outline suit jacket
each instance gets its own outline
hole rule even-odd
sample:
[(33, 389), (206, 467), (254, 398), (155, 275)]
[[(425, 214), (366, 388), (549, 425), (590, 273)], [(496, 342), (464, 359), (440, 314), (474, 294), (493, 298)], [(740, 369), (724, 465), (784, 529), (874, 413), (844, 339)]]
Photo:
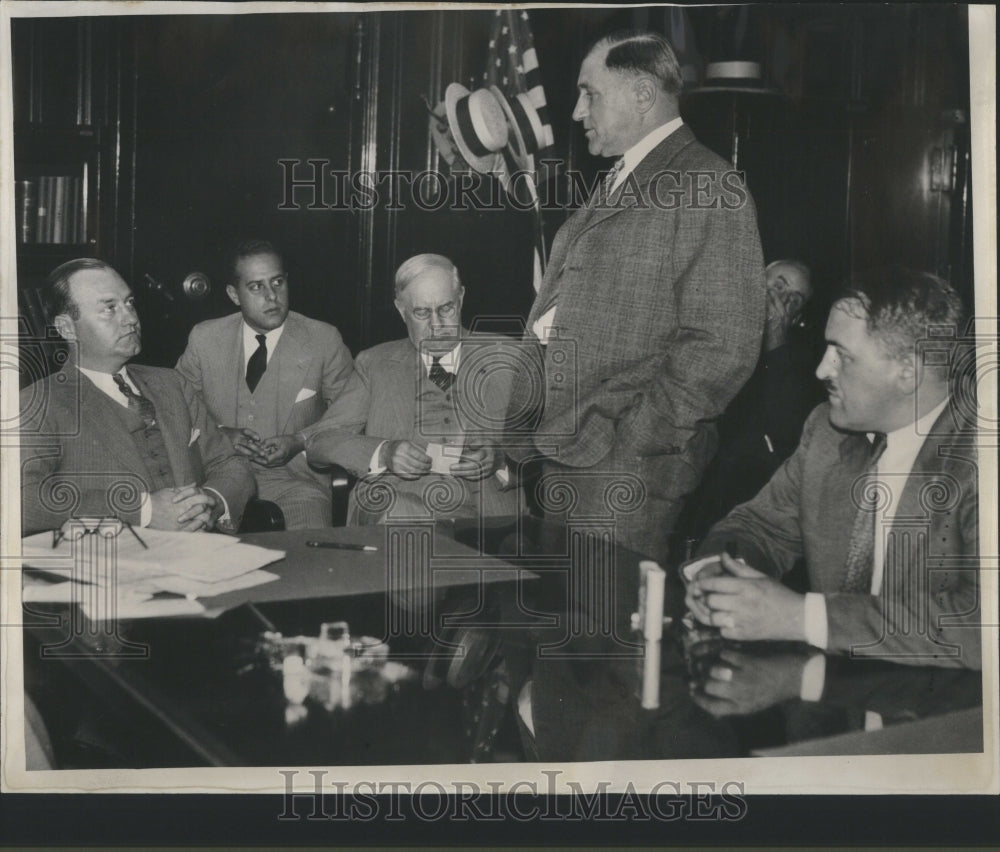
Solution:
[[(21, 420), (22, 530), (24, 534), (56, 528), (71, 516), (115, 516), (138, 526), (141, 493), (150, 489), (146, 481), (145, 465), (118, 410), (119, 406), (72, 365), (21, 391)], [(234, 453), (231, 445), (215, 427), (197, 393), (174, 370), (130, 364), (127, 372), (144, 395), (153, 402), (176, 486), (191, 482), (215, 489), (225, 498), (235, 527), (239, 525), (244, 506), (254, 492), (253, 478), (245, 460)]]
[[(633, 472), (643, 478), (646, 492), (669, 504), (691, 491), (715, 447), (715, 421), (751, 373), (760, 350), (765, 310), (765, 277), (754, 204), (744, 184), (726, 162), (696, 142), (690, 129), (683, 125), (641, 160), (608, 205), (580, 209), (570, 217), (555, 238), (546, 274), (528, 320), (529, 327), (555, 303), (556, 338), (539, 352), (545, 374), (532, 382), (528, 363), (514, 386), (510, 412), (532, 411), (540, 401), (529, 398), (533, 389), (544, 387), (544, 411), (534, 428), (533, 445), (563, 466)], [(643, 552), (666, 520), (646, 507), (642, 530), (627, 544)], [(583, 505), (603, 500), (606, 483), (600, 476), (580, 479)]]
[(870, 449), (865, 435), (840, 431), (829, 423), (829, 403), (818, 406), (807, 420), (799, 447), (754, 499), (737, 507), (712, 530), (700, 549), (702, 553), (720, 553), (728, 541), (738, 541), (747, 564), (778, 577), (788, 573), (799, 558), (805, 558), (810, 590), (826, 596), (829, 650), (917, 665), (981, 666), (981, 627), (979, 623), (978, 472), (974, 432), (964, 425), (954, 407), (947, 405), (926, 438), (902, 490), (899, 505), (886, 539), (888, 547), (881, 595), (841, 593), (857, 501), (851, 496), (867, 466)]
[[(295, 312), (289, 312), (283, 332), (267, 367), (279, 371), (277, 411), (287, 413), (283, 421), (279, 418), (277, 434), (309, 433), (310, 427), (320, 419), (329, 406), (344, 390), (351, 374), (352, 358), (337, 329), (329, 324), (308, 318)], [(225, 317), (200, 323), (191, 331), (187, 348), (177, 363), (177, 370), (201, 393), (216, 424), (228, 426), (237, 426), (238, 407), (237, 392), (245, 377), (241, 313), (236, 313)], [(317, 477), (300, 455), (285, 466), (266, 473)]]
[[(367, 477), (373, 453), (384, 440), (407, 440), (426, 445), (428, 438), (422, 433), (417, 402), (426, 371), (419, 354), (407, 337), (379, 345), (358, 354), (349, 386), (312, 431), (307, 447), (308, 461), (319, 464), (338, 463), (359, 477)], [(457, 398), (456, 415), (467, 442), (495, 442), (502, 434), (504, 416), (510, 392), (511, 371), (490, 369), (504, 361), (515, 342), (507, 339), (464, 331), (458, 373), (452, 389)], [(454, 502), (444, 495), (447, 489), (457, 487), (463, 491), (455, 514), (514, 515), (519, 511), (517, 491), (501, 491), (493, 475), (478, 484), (454, 477), (431, 474), (409, 482), (386, 472), (376, 479), (380, 484), (389, 486), (396, 496), (407, 495), (418, 501), (431, 497), (431, 490), (440, 487), (445, 504)], [(365, 491), (362, 482), (352, 495), (351, 519), (358, 518), (357, 490)]]

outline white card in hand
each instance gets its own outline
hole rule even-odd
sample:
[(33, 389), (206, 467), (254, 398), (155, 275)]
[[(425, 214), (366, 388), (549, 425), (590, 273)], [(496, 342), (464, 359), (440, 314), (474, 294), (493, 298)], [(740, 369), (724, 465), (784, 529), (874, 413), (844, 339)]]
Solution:
[(452, 475), (451, 466), (461, 460), (462, 444), (454, 444), (429, 443), (424, 451), (431, 459), (431, 472), (446, 475)]

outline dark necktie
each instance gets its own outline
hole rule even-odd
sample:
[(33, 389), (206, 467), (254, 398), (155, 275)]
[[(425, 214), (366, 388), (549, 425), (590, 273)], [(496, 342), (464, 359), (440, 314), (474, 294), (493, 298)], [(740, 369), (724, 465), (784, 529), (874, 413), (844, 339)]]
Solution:
[(877, 500), (877, 488), (872, 478), (877, 470), (877, 463), (886, 448), (886, 434), (877, 433), (871, 447), (869, 462), (863, 475), (865, 480), (861, 492), (861, 498), (852, 528), (846, 563), (846, 572), (842, 588), (842, 592), (866, 594), (870, 593), (874, 565), (875, 531), (875, 520)]
[(156, 423), (154, 405), (149, 399), (135, 392), (125, 381), (121, 374), (114, 374), (113, 378), (120, 391), (127, 399), (129, 409), (140, 416), (148, 428)]
[(438, 386), (443, 391), (449, 391), (456, 377), (444, 369), (441, 364), (439, 356), (432, 359), (432, 364), (429, 375), (430, 380)]
[(258, 343), (258, 347), (253, 353), (247, 363), (246, 376), (246, 383), (252, 394), (266, 370), (267, 364), (267, 357), (266, 336), (262, 333), (255, 336)]

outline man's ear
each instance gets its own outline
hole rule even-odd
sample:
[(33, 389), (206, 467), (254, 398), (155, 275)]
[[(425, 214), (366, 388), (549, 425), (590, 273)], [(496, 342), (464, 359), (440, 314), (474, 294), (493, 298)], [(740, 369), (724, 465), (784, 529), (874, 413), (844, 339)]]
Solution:
[(241, 307), (237, 289), (232, 285), (226, 285), (226, 292), (229, 298), (237, 307)]
[(68, 341), (75, 341), (77, 338), (75, 324), (70, 316), (64, 312), (55, 317), (53, 322), (56, 329), (62, 338)]
[(653, 80), (647, 76), (640, 76), (632, 83), (632, 93), (639, 113), (644, 114), (650, 110), (655, 105), (657, 97), (657, 87)]
[(897, 361), (897, 372), (896, 381), (901, 392), (907, 395), (913, 394), (917, 391), (921, 378), (918, 374), (915, 368), (915, 361), (913, 355), (907, 355)]
[(405, 315), (403, 303), (399, 299), (395, 299), (394, 304), (405, 324)]

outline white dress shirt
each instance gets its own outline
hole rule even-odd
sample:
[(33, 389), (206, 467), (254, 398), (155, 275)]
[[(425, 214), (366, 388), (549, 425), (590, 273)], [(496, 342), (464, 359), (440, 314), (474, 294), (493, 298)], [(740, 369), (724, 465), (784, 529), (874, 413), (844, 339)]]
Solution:
[[(619, 171), (609, 193), (614, 193), (641, 162), (654, 148), (683, 125), (682, 118), (678, 117), (654, 129), (622, 155), (623, 165)], [(542, 345), (547, 345), (551, 330), (555, 323), (556, 310), (559, 304), (555, 303), (532, 325), (532, 331)]]
[[(259, 346), (256, 336), (261, 333), (253, 329), (244, 320), (242, 324), (243, 338), (244, 376), (250, 359)], [(283, 332), (284, 322), (282, 325), (265, 333), (265, 343), (267, 351), (267, 363), (269, 364), (275, 348)]]
[[(870, 594), (878, 596), (881, 592), (884, 578), (885, 542), (898, 508), (903, 491), (917, 457), (931, 428), (948, 403), (948, 397), (916, 421), (886, 435), (886, 448), (876, 464), (876, 478), (881, 486), (888, 490), (891, 498), (886, 506), (877, 512), (875, 520), (875, 546), (873, 554), (873, 567)], [(805, 631), (807, 644), (823, 649), (827, 649), (829, 628), (824, 594), (810, 592), (805, 594)], [(824, 670), (816, 666), (807, 685), (805, 672), (803, 679), (803, 698), (822, 692)], [(874, 433), (868, 435), (869, 442), (874, 440)]]

